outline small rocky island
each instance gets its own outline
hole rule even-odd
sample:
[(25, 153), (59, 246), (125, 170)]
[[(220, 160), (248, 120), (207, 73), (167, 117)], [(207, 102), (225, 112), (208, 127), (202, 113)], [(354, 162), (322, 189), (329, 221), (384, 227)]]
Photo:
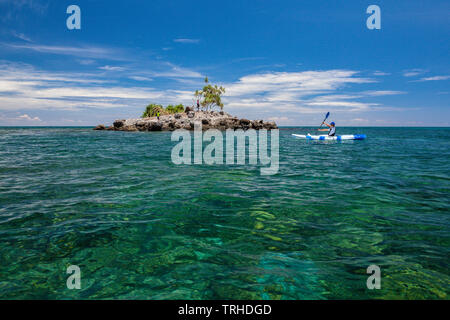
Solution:
[(108, 127), (101, 125), (96, 126), (94, 130), (132, 131), (172, 131), (178, 129), (194, 130), (194, 123), (201, 122), (203, 131), (212, 128), (221, 130), (232, 129), (241, 129), (245, 130), (252, 129), (277, 129), (276, 123), (271, 121), (240, 119), (222, 111), (199, 111), (195, 112), (188, 107), (185, 112), (166, 115), (161, 115), (158, 120), (156, 116), (143, 118), (118, 120), (114, 121), (113, 125)]
[[(194, 130), (196, 123), (202, 123), (202, 130), (213, 129), (225, 130), (228, 129), (241, 129), (245, 130), (252, 129), (277, 129), (276, 123), (271, 121), (240, 119), (229, 114), (223, 111), (224, 105), (221, 100), (221, 95), (225, 93), (225, 88), (216, 85), (212, 86), (206, 76), (204, 89), (194, 91), (194, 96), (197, 101), (197, 112), (193, 107), (184, 107), (182, 103), (174, 106), (170, 105), (165, 108), (161, 105), (157, 104), (149, 104), (143, 114), (141, 118), (117, 120), (110, 126), (98, 125), (93, 130), (134, 131), (172, 131), (178, 129)], [(222, 111), (212, 111), (213, 107), (218, 107)]]

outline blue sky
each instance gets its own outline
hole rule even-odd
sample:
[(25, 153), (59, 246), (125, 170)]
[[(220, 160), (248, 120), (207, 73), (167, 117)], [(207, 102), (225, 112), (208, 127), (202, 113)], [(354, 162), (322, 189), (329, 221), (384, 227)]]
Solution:
[[(450, 35), (450, 2), (437, 0), (432, 2), (411, 0), (381, 1), (273, 1), (269, 0), (235, 1), (166, 1), (42, 0), (0, 0), (0, 125), (70, 125), (77, 126), (107, 124), (118, 118), (139, 117), (148, 103), (175, 103), (192, 104), (193, 91), (202, 87), (204, 76), (226, 87), (225, 111), (238, 116), (254, 119), (273, 119), (280, 125), (318, 125), (327, 111), (331, 112), (330, 118), (342, 126), (450, 126), (450, 85), (449, 43)], [(381, 8), (381, 30), (370, 30), (366, 27), (367, 7), (374, 4)], [(67, 6), (77, 4), (81, 10), (81, 30), (67, 30)]]

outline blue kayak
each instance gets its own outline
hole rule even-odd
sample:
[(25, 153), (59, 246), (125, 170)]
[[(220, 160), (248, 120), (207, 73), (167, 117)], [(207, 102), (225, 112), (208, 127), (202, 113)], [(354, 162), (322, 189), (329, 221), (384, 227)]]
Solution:
[(303, 138), (309, 140), (334, 140), (338, 141), (345, 140), (363, 140), (367, 137), (366, 136), (365, 134), (345, 135), (327, 136), (329, 135), (314, 135), (306, 134), (308, 135), (291, 134), (294, 136), (299, 138)]

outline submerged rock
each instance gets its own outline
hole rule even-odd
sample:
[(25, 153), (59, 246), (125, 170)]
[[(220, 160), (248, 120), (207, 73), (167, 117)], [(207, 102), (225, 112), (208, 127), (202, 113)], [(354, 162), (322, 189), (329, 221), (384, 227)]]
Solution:
[(178, 129), (194, 130), (194, 123), (202, 123), (203, 130), (214, 128), (219, 130), (234, 129), (241, 129), (245, 130), (252, 129), (258, 130), (263, 129), (271, 130), (272, 129), (277, 129), (277, 124), (273, 121), (240, 119), (222, 111), (218, 112), (210, 111), (211, 112), (187, 110), (181, 113), (160, 116), (159, 119), (155, 117), (115, 120), (112, 126), (107, 128), (103, 125), (99, 125), (93, 129), (96, 130), (132, 131), (172, 131)]

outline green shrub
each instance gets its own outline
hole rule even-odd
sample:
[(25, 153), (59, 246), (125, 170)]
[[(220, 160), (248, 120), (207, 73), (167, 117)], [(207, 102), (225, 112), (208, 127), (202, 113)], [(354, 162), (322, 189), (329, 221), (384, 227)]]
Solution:
[(174, 106), (173, 105), (169, 105), (166, 107), (166, 111), (169, 113), (174, 113)]
[(168, 105), (166, 109), (167, 112), (171, 114), (177, 113), (184, 112), (185, 109), (183, 105), (181, 104), (179, 104), (175, 106), (171, 105)]
[(156, 104), (149, 104), (146, 108), (146, 109), (142, 115), (142, 118), (158, 116), (157, 115), (158, 110), (161, 116), (162, 115), (172, 114), (184, 112), (185, 109), (182, 103), (174, 106), (172, 105), (168, 105), (165, 109), (162, 105)]
[(146, 109), (142, 115), (142, 118), (148, 117), (152, 117), (157, 116), (157, 112), (159, 111), (160, 115), (166, 114), (167, 113), (163, 106), (155, 104), (149, 104), (146, 108)]

